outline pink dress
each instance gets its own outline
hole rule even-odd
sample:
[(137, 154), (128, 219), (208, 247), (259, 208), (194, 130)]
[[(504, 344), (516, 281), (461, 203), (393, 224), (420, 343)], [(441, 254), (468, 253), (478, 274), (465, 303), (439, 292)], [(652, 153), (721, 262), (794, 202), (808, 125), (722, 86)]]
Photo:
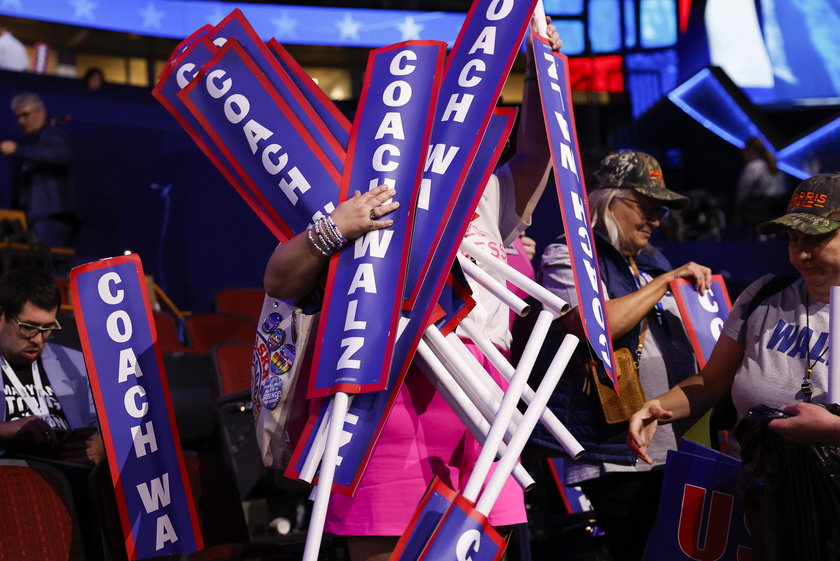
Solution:
[[(435, 475), (454, 490), (461, 490), (466, 485), (481, 448), (441, 396), (417, 367), (412, 365), (409, 371), (354, 497), (332, 493), (324, 531), (344, 535), (370, 535), (401, 536)], [(522, 488), (510, 476), (488, 518), (494, 527), (527, 522)], [(472, 352), (498, 380), (503, 380), (473, 344), (465, 342)]]

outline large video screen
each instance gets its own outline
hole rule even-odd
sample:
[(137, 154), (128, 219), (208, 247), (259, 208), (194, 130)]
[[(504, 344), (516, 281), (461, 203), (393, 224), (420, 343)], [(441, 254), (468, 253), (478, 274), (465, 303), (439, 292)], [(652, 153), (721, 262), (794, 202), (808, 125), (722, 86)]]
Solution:
[(753, 2), (734, 2), (730, 0), (707, 0), (704, 16), (711, 64), (722, 67), (729, 77), (758, 105), (840, 105), (840, 0), (757, 0)]

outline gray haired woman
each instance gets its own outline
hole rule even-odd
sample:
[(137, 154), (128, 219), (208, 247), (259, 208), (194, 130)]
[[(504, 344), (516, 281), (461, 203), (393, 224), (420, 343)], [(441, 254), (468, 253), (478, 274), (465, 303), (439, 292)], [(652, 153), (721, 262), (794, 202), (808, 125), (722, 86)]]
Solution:
[[(650, 238), (669, 208), (685, 207), (689, 199), (667, 188), (658, 162), (648, 154), (627, 150), (609, 154), (601, 163), (588, 196), (603, 293), (607, 295), (606, 314), (615, 349), (628, 349), (637, 363), (639, 379), (646, 395), (657, 395), (698, 371), (696, 362), (674, 299), (668, 291), (669, 281), (685, 277), (703, 294), (711, 282), (711, 270), (692, 262), (674, 269), (660, 252), (649, 245)], [(657, 508), (667, 450), (673, 449), (686, 426), (673, 426), (658, 436), (650, 450), (655, 459), (652, 465), (640, 462), (625, 445), (628, 422), (607, 423), (593, 384), (593, 362), (586, 346), (580, 346), (577, 358), (568, 367), (548, 405), (586, 449), (581, 460), (564, 459), (565, 484), (580, 486), (594, 507), (615, 560), (638, 560), (642, 556)], [(544, 252), (539, 272), (541, 283), (573, 306), (573, 310), (558, 320), (557, 330), (550, 336), (558, 343), (567, 331), (582, 335), (574, 276), (565, 237), (561, 237)], [(539, 426), (531, 440), (542, 450), (558, 456), (561, 450), (546, 431)], [(539, 362), (551, 361), (553, 345), (546, 345)]]

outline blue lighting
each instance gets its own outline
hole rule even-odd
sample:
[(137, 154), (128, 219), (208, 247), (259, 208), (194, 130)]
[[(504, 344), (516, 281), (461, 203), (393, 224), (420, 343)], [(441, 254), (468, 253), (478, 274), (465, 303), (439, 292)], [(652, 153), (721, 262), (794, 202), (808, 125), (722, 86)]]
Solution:
[(704, 68), (691, 78), (670, 92), (667, 97), (689, 115), (717, 135), (739, 148), (743, 148), (746, 139), (755, 136), (763, 139), (768, 146), (772, 146), (746, 113), (730, 95), (708, 68)]
[(591, 49), (595, 53), (615, 52), (621, 50), (621, 28), (619, 0), (589, 0), (588, 4), (589, 16), (589, 28), (588, 32)]
[(635, 48), (637, 44), (636, 35), (636, 12), (635, 10), (636, 0), (624, 0), (624, 19), (625, 47), (629, 49)]
[(543, 0), (544, 10), (546, 14), (560, 16), (579, 16), (583, 14), (583, 0)]
[[(711, 131), (737, 147), (742, 149), (746, 139), (753, 136), (759, 137), (768, 147), (772, 146), (757, 125), (751, 121), (746, 112), (724, 87), (709, 69), (705, 68), (669, 93), (668, 98), (689, 115)], [(804, 179), (818, 173), (834, 172), (840, 169), (840, 155), (836, 148), (840, 142), (840, 117), (834, 119), (814, 132), (807, 134), (777, 152), (778, 168), (799, 179)]]
[(674, 49), (628, 54), (625, 58), (625, 73), (627, 86), (630, 96), (633, 117), (637, 118), (662, 99), (666, 92), (671, 91), (677, 84), (678, 56)]
[(787, 146), (778, 153), (778, 167), (798, 178), (804, 179), (818, 173), (837, 172), (840, 168), (840, 154), (838, 154), (837, 147), (840, 142), (840, 118), (837, 118), (815, 131), (804, 136), (795, 142)]
[(264, 41), (274, 37), (283, 44), (309, 44), (373, 48), (392, 44), (411, 39), (446, 41), (451, 47), (465, 19), (465, 14), (458, 13), (314, 7), (187, 0), (2, 0), (0, 4), (0, 15), (11, 16), (141, 35), (181, 39), (207, 24), (215, 25), (234, 9), (239, 8)]
[(640, 39), (641, 47), (646, 49), (672, 47), (677, 43), (677, 12), (674, 0), (640, 0), (640, 19), (641, 23), (640, 30), (641, 35)]
[(585, 49), (585, 29), (582, 21), (574, 20), (556, 20), (552, 21), (563, 41), (562, 52), (569, 56), (579, 55), (583, 53)]

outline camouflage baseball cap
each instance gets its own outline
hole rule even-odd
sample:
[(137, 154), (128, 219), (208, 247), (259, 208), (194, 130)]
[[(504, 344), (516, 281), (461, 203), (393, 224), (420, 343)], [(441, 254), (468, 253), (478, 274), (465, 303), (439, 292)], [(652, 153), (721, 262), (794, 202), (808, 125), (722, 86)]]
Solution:
[(690, 202), (689, 198), (668, 189), (665, 184), (661, 167), (657, 160), (648, 154), (631, 150), (626, 150), (619, 152), (611, 152), (601, 161), (599, 169), (594, 174), (594, 189), (610, 188), (635, 190), (639, 193), (662, 202), (663, 205), (673, 208), (685, 208)]
[(840, 227), (840, 173), (819, 174), (804, 180), (795, 190), (787, 208), (786, 214), (778, 218), (759, 225), (758, 229), (761, 234), (770, 234), (785, 228), (791, 228), (809, 235), (818, 235), (830, 233)]

